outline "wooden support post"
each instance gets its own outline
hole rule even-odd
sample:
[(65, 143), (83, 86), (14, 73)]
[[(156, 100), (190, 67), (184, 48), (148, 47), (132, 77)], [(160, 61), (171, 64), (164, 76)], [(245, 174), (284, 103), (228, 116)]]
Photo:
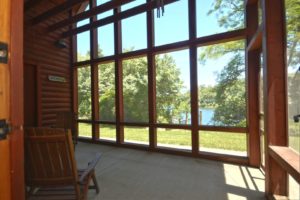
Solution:
[[(246, 89), (247, 93), (247, 118), (249, 130), (247, 139), (248, 141), (248, 148), (249, 164), (254, 167), (260, 167), (260, 147), (259, 124), (259, 78), (260, 56), (260, 49), (256, 50), (249, 50), (249, 48), (246, 48), (246, 75), (247, 85)], [(246, 14), (247, 34), (248, 32), (247, 39), (247, 46), (249, 46), (256, 33), (258, 29), (258, 3), (250, 4), (246, 5)]]
[[(115, 76), (116, 96), (116, 136), (117, 144), (125, 143), (124, 142), (124, 128), (122, 124), (120, 123), (124, 121), (124, 116), (123, 111), (124, 113), (123, 100), (123, 82), (122, 84), (123, 78), (122, 62), (117, 56), (115, 60)], [(115, 46), (115, 54), (119, 56), (122, 52), (122, 40), (121, 25), (121, 21), (116, 21), (115, 23), (114, 21), (114, 26)], [(119, 7), (115, 9), (114, 10), (114, 15), (116, 15), (120, 12), (121, 8)]]
[[(157, 131), (155, 126), (156, 122), (156, 70), (155, 57), (152, 52), (152, 50), (154, 46), (154, 15), (153, 10), (148, 10), (150, 11), (147, 11), (147, 46), (148, 50), (151, 50), (147, 52), (148, 64), (148, 94), (149, 116), (149, 145), (151, 151), (157, 147)], [(150, 3), (151, 0), (146, 1)]]
[[(74, 68), (74, 63), (77, 62), (77, 36), (71, 36), (70, 39), (70, 72), (71, 76), (70, 81), (71, 81), (70, 85), (72, 100), (71, 98), (71, 102), (72, 108), (71, 106), (71, 111), (76, 114), (77, 120), (78, 118), (78, 106), (77, 91), (78, 93), (77, 86), (78, 82), (77, 81), (77, 69)], [(77, 138), (79, 133), (78, 130), (78, 123), (76, 123), (76, 129), (75, 133), (77, 134), (76, 136)], [(73, 15), (73, 11), (69, 11), (69, 17), (70, 19)], [(71, 29), (77, 25), (71, 25), (70, 24), (69, 29)]]
[[(96, 63), (92, 63), (91, 66), (91, 82), (92, 102), (92, 122), (93, 120), (92, 127), (92, 139), (95, 140), (99, 139), (99, 124), (94, 122), (99, 121), (99, 98), (98, 77), (98, 64)], [(93, 29), (91, 30), (90, 31), (90, 59), (96, 59), (98, 56), (98, 38), (97, 29)], [(98, 5), (96, 0), (90, 0), (90, 8), (94, 8)], [(94, 16), (90, 18), (90, 23), (92, 23), (97, 20), (97, 16)]]
[[(198, 91), (197, 70), (197, 46), (193, 44), (194, 45), (191, 45), (189, 50), (190, 60), (190, 83), (191, 89), (190, 93), (191, 103), (191, 116), (192, 132), (191, 130), (192, 138), (192, 151), (193, 155), (197, 155), (199, 152), (199, 140), (198, 125), (199, 127), (198, 120), (198, 114), (199, 116), (198, 109), (199, 111), (198, 104)], [(189, 12), (189, 38), (191, 41), (196, 40), (196, 1), (194, 0), (189, 0), (188, 4)]]
[(267, 196), (279, 195), (283, 196), (287, 196), (287, 174), (276, 162), (270, 155), (268, 145), (287, 146), (287, 102), (286, 79), (286, 53), (285, 30), (284, 0), (263, 0), (262, 2), (264, 27), (263, 40), (263, 52), (265, 61), (264, 64), (264, 75), (265, 120), (266, 142), (266, 162), (265, 171), (266, 181), (265, 190)]

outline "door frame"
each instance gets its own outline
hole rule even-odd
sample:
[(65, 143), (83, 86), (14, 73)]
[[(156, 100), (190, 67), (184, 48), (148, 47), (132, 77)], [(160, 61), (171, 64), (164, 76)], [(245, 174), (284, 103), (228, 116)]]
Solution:
[(1, 0), (2, 9), (7, 9), (8, 17), (0, 20), (4, 20), (4, 24), (7, 23), (1, 31), (7, 31), (3, 34), (7, 36), (1, 39), (8, 44), (8, 63), (1, 66), (5, 68), (7, 67), (8, 71), (6, 70), (2, 77), (8, 76), (8, 87), (3, 90), (5, 94), (9, 99), (8, 103), (5, 103), (5, 106), (8, 111), (4, 116), (9, 123), (12, 131), (9, 134), (6, 140), (2, 141), (4, 143), (8, 145), (3, 148), (5, 150), (1, 153), (7, 152), (6, 156), (8, 160), (7, 166), (9, 166), (6, 177), (9, 177), (8, 181), (0, 184), (7, 185), (2, 188), (6, 189), (2, 193), (4, 199), (23, 200), (25, 199), (24, 163), (24, 154), (23, 117), (23, 39), (23, 33), (24, 29), (23, 25), (24, 13), (24, 0)]

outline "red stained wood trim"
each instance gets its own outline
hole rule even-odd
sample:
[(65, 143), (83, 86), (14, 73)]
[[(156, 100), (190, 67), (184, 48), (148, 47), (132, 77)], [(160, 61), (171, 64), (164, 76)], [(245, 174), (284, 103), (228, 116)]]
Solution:
[(88, 1), (86, 0), (67, 0), (67, 1), (47, 11), (36, 17), (31, 20), (31, 24), (34, 25), (35, 25), (44, 21), (58, 14), (71, 9), (72, 7), (76, 5)]
[(245, 4), (246, 6), (254, 4), (257, 4), (258, 2), (258, 0), (245, 0)]
[[(258, 29), (258, 5), (256, 4), (246, 5), (246, 13), (247, 33), (248, 31), (247, 40), (246, 61), (246, 72), (247, 110), (247, 120), (249, 129), (249, 133), (247, 137), (247, 147), (249, 159), (249, 164), (254, 167), (259, 167), (261, 158), (260, 157), (260, 146), (259, 123), (259, 91), (260, 59), (260, 51), (253, 48), (249, 48), (253, 44), (251, 38), (257, 38), (257, 33), (261, 33), (262, 37), (262, 26)], [(261, 30), (258, 32), (255, 30)], [(261, 41), (260, 42), (260, 48), (261, 46)]]
[[(148, 95), (149, 117), (149, 147), (151, 151), (157, 147), (157, 131), (153, 124), (156, 123), (156, 72), (155, 57), (152, 52), (147, 52), (148, 70)], [(154, 12), (153, 10), (149, 10), (148, 12), (147, 10), (147, 49), (152, 49), (154, 46)], [(151, 0), (147, 0), (148, 4)]]
[(244, 134), (248, 132), (248, 128), (246, 127), (225, 127), (209, 126), (200, 126), (199, 128), (200, 132), (201, 130), (208, 131), (212, 131), (229, 132), (240, 133)]
[(260, 26), (259, 27), (256, 32), (253, 36), (250, 42), (249, 42), (247, 47), (247, 51), (258, 50), (260, 50), (262, 47), (262, 39), (263, 31), (263, 27), (262, 25)]
[[(198, 59), (197, 52), (197, 46), (194, 44), (190, 46), (189, 50), (190, 72), (190, 82), (191, 88), (190, 92), (191, 104), (191, 121), (192, 129), (191, 133), (192, 145), (192, 152), (194, 155), (198, 154), (199, 150), (199, 144), (198, 123), (198, 109), (198, 82), (197, 63), (197, 57)], [(197, 35), (196, 30), (196, 1), (194, 0), (189, 0), (188, 2), (189, 14), (189, 37), (190, 41), (192, 41), (196, 40)]]
[(103, 63), (112, 62), (116, 59), (126, 59), (140, 57), (147, 55), (145, 54), (150, 54), (152, 55), (171, 52), (186, 49), (188, 49), (190, 45), (196, 45), (197, 47), (220, 43), (233, 41), (241, 39), (245, 39), (246, 35), (246, 30), (244, 29), (240, 29), (242, 30), (239, 30), (223, 33), (213, 35), (200, 38), (193, 40), (189, 40), (177, 42), (173, 43), (150, 48), (133, 51), (132, 52), (120, 53), (113, 56), (110, 56), (84, 61), (74, 63), (75, 68), (76, 67), (82, 67), (96, 63)]
[(93, 16), (95, 16), (98, 14), (103, 13), (107, 11), (115, 8), (121, 5), (127, 4), (128, 3), (133, 1), (135, 0), (125, 0), (119, 1), (113, 0), (115, 1), (110, 1), (101, 5), (97, 7), (95, 7), (87, 11), (86, 11), (74, 16), (73, 17), (59, 22), (50, 26), (48, 29), (49, 32), (54, 31), (56, 30), (77, 22)]
[(100, 121), (102, 120), (98, 121), (95, 121), (95, 123), (107, 125), (116, 125), (116, 122), (104, 121)]
[[(98, 65), (96, 64), (92, 64), (91, 67), (91, 82), (92, 102), (92, 120), (94, 121), (99, 120), (99, 96), (98, 75)], [(90, 36), (91, 40), (90, 41), (90, 45), (91, 59), (93, 59), (97, 58), (98, 52), (98, 29), (94, 29), (90, 31)], [(92, 126), (92, 139), (94, 140), (99, 138), (99, 126), (97, 123), (93, 123)], [(94, 9), (97, 5), (97, 1), (95, 0), (90, 0), (90, 7)], [(97, 20), (97, 16), (94, 16), (90, 18), (90, 23), (92, 23)]]
[(11, 176), (11, 180), (12, 188), (11, 186), (12, 199), (16, 199), (21, 200), (25, 199), (24, 182), (25, 182), (24, 175), (24, 139), (23, 132), (22, 128), (24, 123), (23, 106), (24, 102), (23, 95), (23, 55), (23, 32), (24, 4), (23, 0), (11, 0), (11, 26), (10, 51), (10, 91), (11, 89), (10, 97), (11, 103), (10, 101), (11, 122), (12, 126), (19, 127), (19, 129), (15, 129), (10, 136), (11, 170), (10, 168)]
[(169, 148), (162, 147), (151, 149), (146, 145), (132, 144), (126, 143), (118, 144), (112, 141), (102, 140), (93, 141), (90, 139), (82, 137), (79, 137), (79, 141), (87, 143), (100, 144), (118, 147), (120, 147), (146, 151), (150, 150), (153, 152), (161, 153), (180, 156), (184, 156), (196, 158), (202, 158), (209, 159), (214, 161), (218, 161), (235, 164), (243, 165), (247, 165), (248, 163), (248, 158), (244, 157), (235, 156), (227, 155), (202, 152), (197, 154), (192, 154), (191, 151), (180, 150)]
[(205, 46), (210, 45), (227, 42), (243, 39), (246, 37), (247, 33), (246, 29), (238, 29), (240, 30), (231, 31), (223, 33), (207, 36), (196, 39), (195, 43), (199, 46)]
[(140, 127), (149, 127), (149, 124), (147, 123), (143, 123), (139, 122), (141, 123), (135, 122), (136, 123), (132, 122), (121, 122), (119, 123), (123, 126), (127, 126)]
[(271, 156), (285, 171), (289, 174), (300, 184), (300, 154), (288, 147), (276, 146), (269, 146), (269, 152)]
[[(157, 8), (156, 7), (156, 2), (154, 1), (149, 2), (151, 3), (146, 3), (141, 5), (116, 14), (97, 21), (93, 23), (82, 26), (71, 31), (64, 32), (62, 35), (62, 38), (64, 38), (72, 35), (81, 33), (85, 31), (112, 23), (117, 21), (121, 21), (123, 19), (129, 18), (129, 17), (143, 13), (149, 10)], [(166, 5), (175, 2), (179, 0), (165, 0), (164, 4)]]
[[(265, 130), (266, 134), (265, 145), (267, 147), (270, 145), (283, 146), (288, 146), (287, 134), (288, 136), (287, 121), (287, 102), (286, 79), (287, 75), (286, 68), (286, 40), (285, 42), (286, 35), (285, 30), (286, 26), (285, 21), (285, 16), (284, 1), (280, 0), (263, 0), (262, 3), (264, 27), (263, 40), (264, 68), (264, 92), (265, 106), (264, 110), (265, 116)], [(269, 148), (266, 149), (266, 154), (265, 177), (266, 177), (265, 186), (266, 195), (278, 195), (287, 196), (288, 193), (287, 188), (287, 173), (280, 166), (269, 154)]]
[[(147, 127), (162, 128), (177, 129), (192, 130), (192, 126), (191, 125), (171, 124), (155, 124), (157, 123), (151, 124), (147, 123), (127, 122), (118, 122), (120, 123), (109, 121), (95, 121), (95, 123), (104, 124), (110, 124), (115, 125), (119, 124), (123, 126), (134, 126)], [(247, 132), (247, 128), (243, 127), (225, 127), (207, 126), (201, 126), (197, 128), (197, 130), (212, 131), (228, 132), (229, 133), (233, 132), (234, 133), (246, 134)], [(76, 120), (80, 123), (93, 123), (93, 120), (80, 119)]]
[[(117, 123), (116, 130), (116, 135), (117, 143), (119, 144), (124, 143), (124, 127), (119, 123), (124, 120), (124, 116), (123, 95), (123, 76), (122, 61), (116, 58), (115, 61), (115, 78), (116, 94), (115, 98), (116, 118)], [(114, 23), (114, 27), (115, 47), (115, 53), (117, 54), (121, 54), (122, 50), (122, 35), (121, 22), (119, 21)], [(120, 13), (121, 9), (120, 7), (114, 9), (114, 15), (118, 15)]]

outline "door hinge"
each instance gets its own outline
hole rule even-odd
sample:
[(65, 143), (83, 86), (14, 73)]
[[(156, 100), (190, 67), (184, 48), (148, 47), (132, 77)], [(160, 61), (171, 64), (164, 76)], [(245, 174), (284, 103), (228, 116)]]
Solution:
[(8, 134), (11, 132), (11, 128), (10, 125), (5, 121), (7, 120), (0, 120), (0, 140), (2, 140), (6, 139)]
[(7, 64), (8, 60), (8, 44), (6, 43), (0, 42), (0, 63), (2, 63)]

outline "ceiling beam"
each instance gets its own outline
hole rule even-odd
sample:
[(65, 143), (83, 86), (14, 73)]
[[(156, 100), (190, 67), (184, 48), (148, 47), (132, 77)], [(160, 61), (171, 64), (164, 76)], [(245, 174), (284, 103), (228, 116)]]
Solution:
[(57, 23), (50, 26), (48, 30), (50, 32), (51, 32), (69, 25), (75, 23), (84, 19), (89, 18), (103, 12), (113, 9), (117, 7), (134, 1), (135, 0), (128, 0), (118, 1), (114, 0), (116, 1), (110, 1), (106, 3), (89, 10), (81, 13), (72, 17), (61, 21)]
[(32, 19), (31, 22), (32, 25), (35, 25), (58, 14), (71, 9), (74, 6), (78, 4), (86, 2), (88, 0), (67, 0), (67, 1), (45, 12)]
[(26, 12), (31, 8), (37, 5), (41, 2), (43, 1), (41, 0), (30, 0), (26, 2), (24, 6), (24, 11)]
[[(104, 18), (89, 24), (67, 31), (63, 33), (62, 34), (62, 38), (64, 38), (81, 33), (89, 30), (93, 28), (95, 28), (109, 24), (119, 20), (125, 19), (130, 17), (136, 15), (140, 14), (149, 10), (155, 9), (157, 6), (156, 2), (154, 1), (150, 1), (152, 2), (141, 4), (143, 5), (137, 6), (135, 7), (122, 12), (115, 15)], [(180, 0), (165, 0), (164, 4), (166, 5), (169, 4), (179, 1)]]

